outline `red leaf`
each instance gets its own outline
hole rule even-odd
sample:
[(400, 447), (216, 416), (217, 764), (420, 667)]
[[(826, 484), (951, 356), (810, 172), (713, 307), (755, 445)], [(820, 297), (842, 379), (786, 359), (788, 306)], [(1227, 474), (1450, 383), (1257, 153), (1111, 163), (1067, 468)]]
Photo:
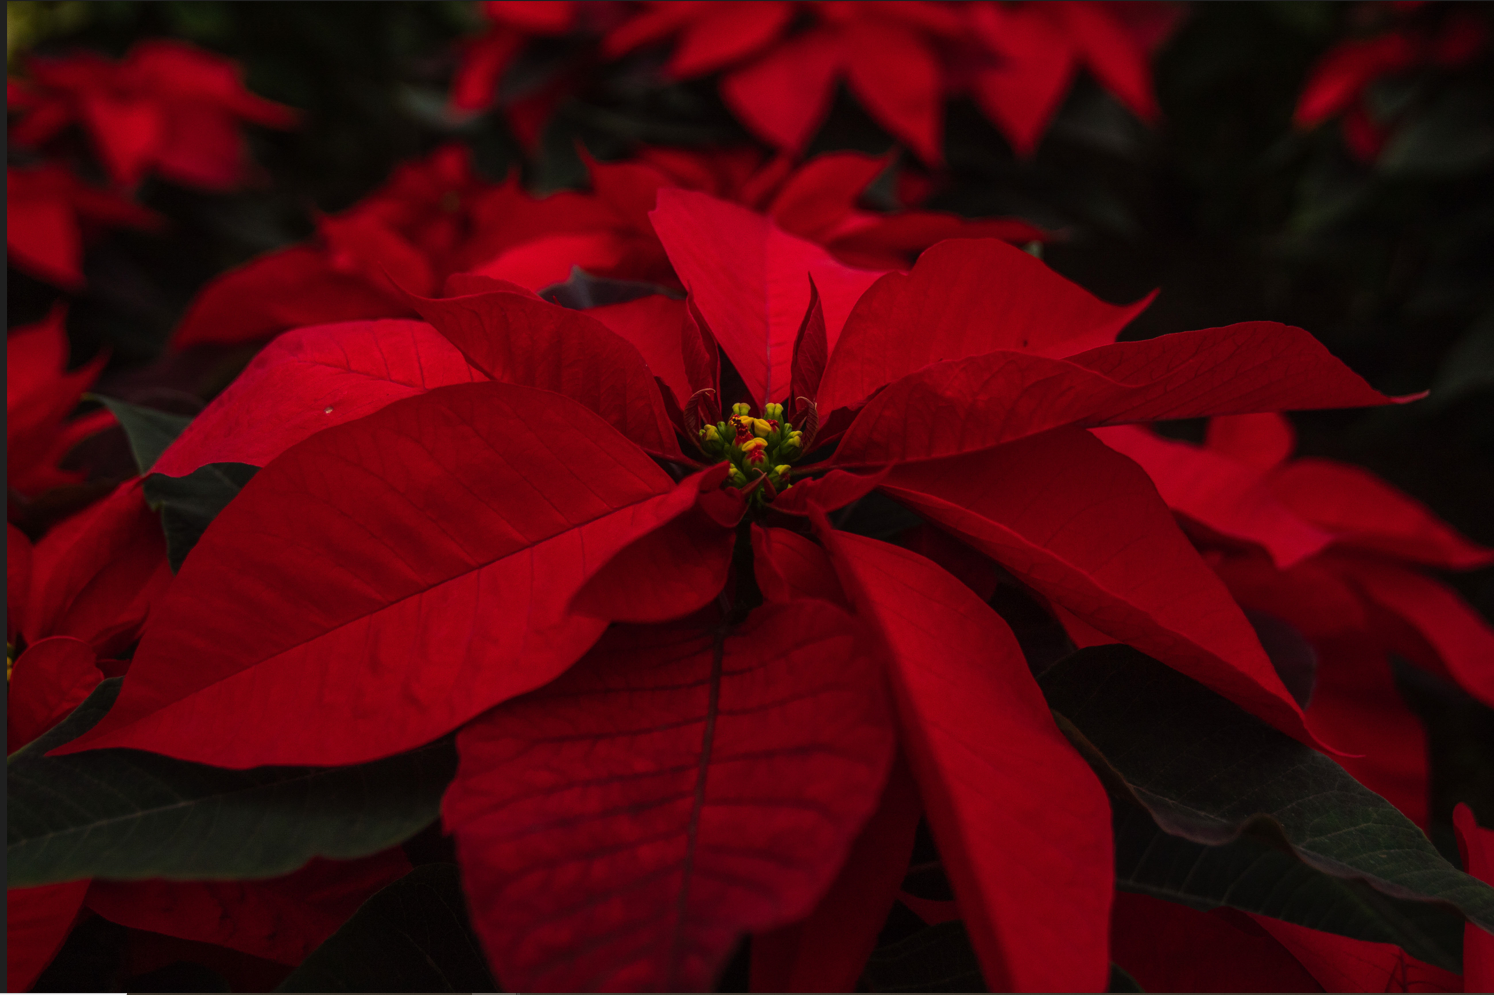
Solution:
[(825, 551), (806, 536), (781, 528), (754, 525), (751, 532), (755, 578), (764, 597), (769, 603), (780, 603), (803, 599), (820, 599), (848, 605), (832, 565)]
[(295, 872), (278, 878), (250, 881), (93, 881), (85, 901), (90, 909), (112, 922), (177, 938), (209, 943), (294, 966), (332, 935), (371, 894), (408, 872), (411, 864), (397, 848), (359, 860), (335, 861), (317, 858)]
[(688, 400), (694, 392), (682, 353), (680, 328), (686, 317), (686, 303), (657, 293), (633, 301), (586, 309), (586, 315), (598, 321), (638, 349), (652, 374), (666, 382), (680, 402)]
[(105, 678), (96, 665), (96, 655), (89, 644), (68, 636), (56, 636), (35, 641), (17, 659), (9, 679), (7, 739), (7, 754), (11, 753), (40, 736), (67, 716)]
[(971, 5), (972, 25), (981, 39), (999, 58), (998, 65), (976, 72), (972, 84), (974, 95), (987, 117), (999, 127), (1019, 156), (1028, 157), (1035, 151), (1074, 75), (1077, 57), (1070, 39), (1057, 27), (1052, 16), (1036, 5), (1010, 6), (992, 3)]
[(1471, 695), (1494, 707), (1494, 628), (1479, 612), (1463, 601), (1456, 591), (1437, 580), (1406, 568), (1373, 562), (1355, 560), (1342, 563), (1340, 573), (1380, 609), (1403, 621), (1413, 631), (1412, 640), (1391, 639), (1394, 649), (1433, 671), (1443, 670)]
[[(809, 303), (794, 341), (791, 365), (790, 387), (787, 407), (795, 421), (803, 423), (802, 408), (807, 415), (807, 408), (814, 405), (827, 358), (828, 348), (824, 313), (817, 289), (811, 276)], [(812, 441), (813, 431), (807, 437)]]
[(322, 430), (364, 417), (392, 402), (424, 393), (431, 388), (486, 380), (447, 338), (422, 321), (394, 319), (318, 326), (288, 332), (267, 346), (220, 396), (208, 405), (163, 453), (152, 471), (181, 477), (210, 462), (238, 462), (263, 467), (288, 448)]
[(6, 349), (7, 363), (7, 480), (9, 489), (28, 495), (36, 495), (52, 487), (80, 481), (81, 475), (61, 470), (56, 466), (80, 433), (96, 432), (114, 421), (109, 417), (85, 416), (67, 424), (64, 419), (78, 406), (82, 392), (92, 386), (108, 357), (103, 353), (75, 371), (66, 371), (69, 349), (64, 323), (65, 309), (58, 307), (42, 322), (14, 329), (7, 337)]
[(1225, 456), (1217, 450), (1164, 439), (1139, 426), (1119, 426), (1094, 430), (1094, 434), (1111, 448), (1131, 458), (1144, 468), (1171, 509), (1221, 535), (1258, 544), (1269, 552), (1276, 566), (1284, 570), (1324, 550), (1334, 539), (1333, 534), (1304, 520), (1275, 498), (1265, 482), (1264, 470)]
[[(645, 454), (581, 405), (550, 392), (498, 382), (440, 388), (306, 439), (264, 468), (206, 530), (141, 642), (116, 705), (100, 724), (62, 751), (125, 745), (221, 766), (358, 763), (406, 750), (446, 733), (494, 704), (550, 681), (587, 651), (606, 623), (568, 614), (567, 603), (592, 573), (628, 543), (688, 509), (699, 498), (696, 481), (675, 485)], [(230, 716), (237, 732), (230, 738), (215, 733)]]
[(1292, 954), (1327, 991), (1402, 992), (1463, 992), (1464, 977), (1415, 959), (1396, 945), (1354, 939), (1252, 914), (1251, 918)]
[(1338, 547), (1368, 551), (1445, 569), (1468, 570), (1494, 564), (1494, 551), (1475, 545), (1440, 520), (1430, 509), (1362, 468), (1318, 459), (1297, 459), (1271, 478), (1270, 485), (1276, 496), (1305, 519), (1334, 533)]
[(1287, 949), (1245, 915), (1227, 907), (1206, 912), (1146, 895), (1116, 892), (1111, 928), (1111, 954), (1116, 963), (1127, 971), (1145, 991), (1210, 992), (1250, 991), (1263, 992), (1311, 992), (1323, 989)]
[(856, 209), (859, 196), (890, 165), (888, 156), (875, 157), (856, 152), (837, 152), (819, 155), (806, 162), (787, 177), (774, 195), (766, 213), (779, 227), (793, 235), (815, 241), (823, 241)]
[(1143, 121), (1152, 122), (1158, 117), (1159, 112), (1153, 92), (1146, 51), (1113, 16), (1107, 4), (1090, 1), (1063, 4), (1042, 9), (1058, 14), (1087, 66), (1101, 84)]
[(683, 617), (715, 600), (727, 583), (732, 561), (735, 527), (747, 508), (739, 490), (721, 488), (730, 466), (724, 462), (690, 478), (698, 487), (699, 499), (689, 510), (629, 544), (599, 569), (571, 600), (571, 611), (607, 621), (638, 622), (660, 622)]
[(547, 302), (513, 293), (490, 293), (454, 298), (411, 300), (433, 326), (456, 345), (476, 369), (499, 381), (544, 389), (564, 395), (591, 409), (638, 446), (663, 457), (679, 459), (678, 444), (655, 379), (639, 350), (594, 318)]
[(835, 31), (813, 28), (777, 46), (753, 63), (724, 75), (720, 84), (721, 97), (733, 114), (748, 129), (778, 149), (796, 154), (802, 150), (829, 113), (836, 80), (844, 58), (842, 41)]
[[(833, 461), (840, 466), (877, 465), (893, 460), (946, 456), (992, 446), (1063, 425), (1095, 426), (1286, 408), (1306, 409), (1391, 403), (1299, 329), (1272, 323), (1258, 322), (1104, 346), (1063, 360), (1003, 351), (929, 366), (892, 384), (865, 405), (844, 437)], [(821, 391), (827, 393), (838, 361), (834, 354)]]
[[(1465, 803), (1460, 803), (1454, 808), (1453, 819), (1464, 866), (1468, 873), (1487, 883), (1494, 883), (1494, 832), (1477, 825), (1472, 812)], [(1494, 989), (1494, 936), (1470, 922), (1465, 927), (1464, 958), (1464, 991), (1471, 992)]]
[(1295, 431), (1290, 421), (1282, 414), (1274, 412), (1215, 417), (1210, 420), (1206, 432), (1206, 448), (1228, 457), (1261, 469), (1269, 469), (1286, 461), (1294, 452), (1296, 445)]
[(788, 514), (807, 515), (813, 506), (828, 512), (852, 503), (874, 490), (886, 476), (888, 469), (884, 467), (880, 472), (866, 475), (853, 474), (842, 470), (831, 470), (821, 477), (799, 481), (775, 500), (773, 507), (775, 511)]
[(807, 915), (824, 894), (880, 795), (895, 743), (879, 674), (861, 650), (854, 620), (827, 602), (760, 607), (735, 631), (687, 626), (615, 626), (586, 658), (554, 684), (490, 712), (458, 735), (461, 766), (444, 803), (445, 824), (454, 831), (478, 933), (503, 983), (525, 990), (708, 990), (740, 933), (773, 929)]
[(54, 528), (38, 543), (34, 551), (32, 584), (22, 630), (30, 641), (63, 634), (85, 641), (104, 658), (124, 653), (138, 637), (150, 613), (157, 607), (172, 581), (160, 519), (146, 504), (140, 480), (125, 482), (108, 497)]
[(734, 2), (729, 1), (707, 4), (702, 15), (685, 25), (668, 66), (669, 73), (680, 80), (707, 74), (750, 56), (776, 39), (793, 17), (793, 5), (782, 0), (763, 0), (759, 2)]
[(1096, 628), (1159, 659), (1307, 743), (1317, 745), (1303, 723), (1302, 712), (1283, 685), (1241, 610), (1184, 536), (1142, 470), (1083, 431), (1068, 428), (955, 459), (906, 464), (894, 468), (881, 489), (1001, 563), (1019, 579)]
[(932, 166), (942, 165), (942, 85), (940, 65), (935, 55), (913, 30), (858, 17), (844, 26), (844, 58), (849, 87), (874, 120), (908, 145), (922, 161)]
[(668, 263), (653, 239), (639, 234), (603, 228), (581, 233), (546, 234), (507, 249), (496, 257), (474, 268), (475, 273), (509, 281), (535, 291), (568, 279), (574, 266), (589, 273), (619, 278), (660, 282), (669, 280)]
[(829, 891), (806, 919), (752, 938), (750, 977), (753, 992), (854, 992), (907, 871), (921, 810), (917, 787), (904, 757), (895, 758), (880, 804), (852, 846), (851, 853)]
[(838, 345), (832, 334), (830, 359), (821, 385), (823, 413), (864, 400), (879, 388), (932, 363), (957, 360), (1005, 349), (1060, 356), (1113, 341), (1116, 334), (1150, 302), (1150, 298), (1126, 307), (1105, 304), (1025, 252), (999, 241), (982, 239), (944, 241), (924, 252), (909, 274), (887, 274), (870, 287), (852, 308)]
[(1094, 991), (1103, 986), (1107, 972), (1106, 937), (1113, 878), (1109, 804), (1096, 777), (1056, 728), (1013, 635), (997, 615), (960, 582), (917, 554), (866, 537), (834, 532), (829, 550), (861, 616), (874, 622), (885, 642), (903, 738), (932, 828), (988, 983), (996, 990)]
[(697, 192), (664, 188), (650, 218), (681, 279), (748, 388), (750, 397), (760, 406), (769, 401), (781, 401), (788, 394), (793, 341), (809, 302), (811, 276), (823, 304), (828, 348), (832, 349), (853, 303), (879, 274), (843, 266), (821, 247), (783, 232), (766, 217)]
[(7, 989), (12, 992), (29, 991), (41, 973), (53, 959), (66, 938), (81, 907), (90, 882), (84, 880), (60, 884), (8, 889), (6, 930), (7, 948)]
[(171, 339), (172, 348), (181, 349), (206, 343), (233, 345), (267, 338), (287, 329), (331, 322), (414, 316), (412, 308), (378, 285), (370, 284), (361, 274), (336, 270), (322, 249), (300, 245), (262, 255), (215, 278), (197, 294)]
[(1406, 703), (1395, 682), (1385, 650), (1362, 635), (1320, 639), (1313, 644), (1317, 659), (1315, 684), (1306, 715), (1311, 728), (1346, 754), (1335, 758), (1357, 781), (1385, 798), (1424, 829), (1428, 826), (1430, 798), (1428, 740), (1422, 720)]

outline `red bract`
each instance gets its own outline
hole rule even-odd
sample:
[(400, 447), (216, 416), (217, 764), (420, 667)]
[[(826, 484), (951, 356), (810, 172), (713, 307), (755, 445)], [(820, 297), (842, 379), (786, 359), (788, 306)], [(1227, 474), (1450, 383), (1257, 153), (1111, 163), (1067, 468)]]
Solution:
[(65, 289), (76, 290), (83, 286), (82, 259), (86, 230), (116, 225), (150, 230), (162, 224), (160, 216), (113, 193), (87, 186), (62, 165), (47, 164), (34, 167), (7, 168), (7, 249), (9, 262), (21, 270)]
[(544, 2), (524, 2), (520, 0), (489, 0), (481, 4), (482, 13), (492, 24), (484, 34), (465, 43), (461, 52), (461, 64), (452, 81), (450, 99), (452, 107), (459, 111), (475, 111), (487, 109), (497, 100), (499, 84), (512, 59), (531, 37), (563, 35), (570, 30), (575, 19), (575, 4), (566, 0), (548, 0)]
[(1494, 702), (1494, 628), (1424, 568), (1463, 570), (1494, 564), (1494, 552), (1468, 542), (1417, 502), (1361, 469), (1320, 459), (1289, 459), (1294, 443), (1291, 427), (1282, 416), (1264, 414), (1214, 420), (1206, 447), (1163, 439), (1137, 427), (1102, 429), (1097, 433), (1108, 445), (1140, 462), (1199, 543), (1216, 551), (1211, 562), (1241, 604), (1291, 623), (1311, 641), (1317, 652), (1317, 683), (1307, 717), (1326, 739), (1357, 755), (1339, 759), (1355, 776), (1422, 823), (1428, 814), (1426, 744), (1420, 720), (1403, 702), (1392, 681), (1387, 653), (1393, 652), (1453, 680), (1484, 702)]
[(83, 480), (83, 475), (59, 469), (58, 464), (76, 443), (113, 423), (113, 417), (106, 410), (67, 420), (101, 370), (106, 357), (102, 355), (75, 371), (67, 372), (68, 342), (63, 327), (64, 312), (57, 308), (45, 321), (13, 330), (7, 337), (7, 483), (13, 499), (34, 497), (51, 488)]
[[(998, 240), (943, 242), (908, 273), (866, 280), (763, 217), (697, 193), (667, 192), (652, 215), (660, 241), (692, 294), (689, 303), (608, 324), (490, 280), (454, 281), (455, 298), (408, 298), (430, 323), (378, 322), (308, 330), (276, 346), (157, 464), (179, 474), (228, 452), (269, 461), (207, 530), (149, 622), (113, 711), (64, 751), (126, 746), (224, 766), (356, 763), (402, 751), (459, 728), (460, 772), (445, 801), (476, 923), (497, 975), (516, 988), (704, 988), (743, 931), (769, 935), (777, 969), (802, 980), (793, 945), (826, 936), (835, 978), (853, 977), (895, 895), (895, 873), (853, 893), (866, 914), (828, 921), (849, 899), (842, 867), (906, 853), (910, 801), (888, 766), (901, 743), (988, 978), (1004, 987), (1091, 990), (1103, 983), (1112, 876), (1108, 805), (1099, 782), (1058, 731), (1005, 622), (954, 576), (923, 554), (832, 528), (827, 515), (879, 486), (1094, 628), (1131, 642), (1307, 741), (1312, 737), (1239, 608), (1186, 540), (1141, 470), (1082, 431), (1091, 424), (1278, 408), (1386, 402), (1299, 330), (1264, 323), (1113, 344), (1133, 310), (1104, 304)], [(839, 448), (822, 464), (792, 465), (839, 437)]]
[(674, 285), (680, 284), (649, 217), (661, 188), (697, 189), (768, 214), (783, 230), (821, 246), (842, 263), (881, 270), (905, 267), (913, 254), (942, 239), (963, 235), (1024, 242), (1048, 237), (1039, 229), (1015, 219), (968, 220), (945, 212), (914, 210), (885, 214), (860, 208), (857, 198), (888, 165), (887, 160), (855, 153), (826, 154), (796, 168), (787, 157), (765, 161), (756, 151), (708, 153), (646, 148), (636, 160), (602, 164), (587, 157), (593, 191), (530, 196), (514, 177), (496, 186), (475, 176), (466, 149), (450, 145), (420, 162), (402, 166), (385, 187), (340, 215), (322, 219), (316, 241), (267, 254), (217, 278), (199, 294), (172, 339), (177, 348), (208, 342), (231, 344), (265, 338), (288, 328), (333, 321), (414, 315), (402, 292), (429, 296), (441, 291), (452, 274), (471, 271), (537, 291), (568, 279), (577, 265), (591, 275)]
[(156, 39), (137, 43), (119, 63), (89, 51), (57, 58), (31, 57), (26, 63), (35, 87), (22, 118), (10, 131), (11, 140), (22, 146), (41, 146), (70, 124), (79, 122), (88, 132), (106, 168), (117, 184), (131, 190), (151, 170), (174, 182), (214, 190), (230, 190), (244, 183), (250, 173), (247, 149), (238, 128), (242, 120), (274, 128), (291, 128), (297, 119), (290, 109), (256, 96), (244, 89), (236, 63), (179, 41)]
[[(1126, 26), (1128, 11), (1097, 3), (1021, 4), (712, 2), (650, 4), (608, 34), (602, 50), (615, 57), (643, 45), (675, 40), (667, 71), (681, 80), (721, 71), (721, 95), (740, 120), (759, 137), (789, 154), (801, 151), (827, 116), (836, 86), (842, 79), (873, 118), (929, 165), (942, 163), (942, 104), (947, 91), (967, 87), (1020, 154), (1031, 154), (1080, 64), (1145, 121), (1156, 117), (1144, 42)], [(800, 14), (808, 15), (802, 30), (794, 29)]]

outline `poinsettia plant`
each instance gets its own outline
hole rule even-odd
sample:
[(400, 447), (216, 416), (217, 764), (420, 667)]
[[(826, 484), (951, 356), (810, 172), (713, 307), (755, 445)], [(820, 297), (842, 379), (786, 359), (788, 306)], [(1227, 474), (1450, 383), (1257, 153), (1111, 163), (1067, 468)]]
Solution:
[[(1115, 815), (1140, 798), (1165, 830), (1180, 832), (1156, 799), (1197, 785), (1141, 785), (1113, 723), (1148, 722), (1147, 714), (1079, 704), (1138, 657), (1052, 663), (1025, 652), (982, 579), (1003, 572), (1084, 646), (1119, 640), (1275, 752), (1305, 750), (1321, 779), (1343, 778), (1339, 744), (1303, 712), (1246, 616), (1178, 526), (1144, 472), (1085, 429), (1138, 421), (1389, 403), (1302, 331), (1263, 321), (1124, 343), (1114, 338), (1143, 305), (1107, 305), (1000, 240), (952, 240), (933, 245), (906, 274), (855, 270), (747, 209), (698, 193), (665, 188), (649, 218), (688, 297), (627, 302), (643, 319), (609, 324), (487, 275), (454, 278), (448, 297), (405, 296), (423, 318), (324, 325), (286, 334), (142, 470), (185, 481), (235, 465), (261, 466), (177, 559), (180, 572), (151, 607), (116, 701), (34, 763), (85, 764), (124, 748), (230, 770), (386, 764), (454, 733), (458, 765), (441, 803), (477, 932), (496, 977), (517, 988), (703, 988), (712, 984), (741, 936), (752, 933), (754, 970), (791, 988), (853, 986), (902, 884), (920, 816), (927, 822), (984, 976), (996, 987), (1097, 989), (1108, 979)], [(1443, 863), (1406, 818), (1363, 788), (1356, 802), (1409, 848), (1404, 866), (1372, 868), (1368, 852), (1334, 853), (1354, 877), (1404, 899), (1418, 873), (1425, 895), (1487, 920), (1494, 892)]]
[[(990, 179), (942, 168), (945, 97), (971, 98), (1025, 171), (1081, 67), (1061, 129), (1071, 138), (1104, 105), (1161, 124), (1145, 55), (1178, 21), (1180, 8), (1089, 4), (596, 3), (482, 4), (486, 33), (467, 37), (408, 102), (443, 130), (359, 201), (328, 199), (293, 234), (222, 258), (148, 366), (93, 349), (77, 314), (108, 309), (81, 280), (79, 222), (159, 226), (157, 214), (75, 179), (91, 149), (124, 192), (151, 174), (220, 191), (251, 178), (238, 122), (289, 125), (285, 109), (248, 93), (233, 62), (174, 41), (132, 41), (123, 59), (56, 53), (15, 60), (11, 129), (49, 161), (12, 169), (12, 258), (80, 299), (32, 314), (8, 335), (8, 983), (13, 990), (91, 987), (323, 990), (1482, 990), (1494, 983), (1494, 890), (1481, 793), (1449, 786), (1445, 718), (1494, 706), (1494, 629), (1446, 575), (1488, 568), (1494, 554), (1367, 469), (1323, 457), (1312, 428), (1360, 410), (1387, 424), (1444, 402), (1377, 390), (1304, 329), (1276, 321), (1179, 323), (1138, 286), (1112, 305), (1059, 273), (1104, 254), (1088, 230), (1003, 216), (1005, 200), (948, 196)], [(685, 129), (599, 152), (578, 143), (572, 188), (545, 194), (545, 124), (595, 82), (677, 101), (715, 93), (761, 145), (692, 145)], [(915, 154), (804, 153), (842, 85), (881, 128)], [(1361, 58), (1352, 44), (1309, 79), (1302, 105), (1368, 109), (1373, 75), (1413, 64)], [(1464, 69), (1484, 50), (1461, 13), (1403, 8), (1392, 33), (1435, 64), (1460, 43)], [(530, 158), (506, 174), (483, 161), (478, 113), (495, 101)], [(183, 209), (146, 186), (140, 195), (177, 221)]]

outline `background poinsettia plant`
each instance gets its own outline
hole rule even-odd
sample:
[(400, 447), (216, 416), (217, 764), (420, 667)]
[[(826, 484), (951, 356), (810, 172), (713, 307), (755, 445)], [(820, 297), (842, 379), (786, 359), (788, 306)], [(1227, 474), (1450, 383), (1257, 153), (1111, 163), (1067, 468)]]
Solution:
[(1467, 457), (1487, 442), (1487, 218), (1468, 207), (1489, 167), (1486, 11), (1449, 5), (914, 4), (589, 2), (309, 7), (12, 4), (7, 579), (10, 989), (293, 990), (1481, 990), (1494, 981), (1494, 746), (1488, 465)]

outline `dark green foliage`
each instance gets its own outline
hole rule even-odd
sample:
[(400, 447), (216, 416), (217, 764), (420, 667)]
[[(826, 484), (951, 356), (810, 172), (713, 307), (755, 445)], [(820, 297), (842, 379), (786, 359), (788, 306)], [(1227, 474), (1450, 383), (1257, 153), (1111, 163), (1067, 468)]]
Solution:
[(477, 992), (498, 990), (469, 921), (457, 867), (453, 864), (438, 863), (420, 866), (370, 897), (356, 913), (283, 981), (277, 992)]
[(191, 418), (129, 403), (115, 398), (97, 396), (98, 400), (113, 413), (124, 430), (140, 475), (147, 474), (162, 453), (190, 423)]
[(903, 940), (874, 951), (864, 970), (860, 985), (873, 992), (987, 992), (978, 962), (962, 923), (956, 920), (928, 927)]
[(44, 753), (77, 737), (99, 721), (119, 694), (120, 678), (103, 682), (63, 723), (9, 757), (7, 787), (9, 807), (7, 857), (9, 887), (22, 887), (94, 877), (116, 878), (233, 879), (277, 876), (297, 869), (315, 856), (349, 859), (375, 853), (409, 838), (437, 817), (440, 797), (455, 771), (455, 752), (447, 740), (370, 764), (339, 768), (265, 767), (235, 772), (132, 750), (101, 750), (50, 758)]
[(1040, 682), (1059, 719), (1114, 793), (1146, 809), (1166, 833), (1212, 847), (1252, 838), (1283, 849), (1314, 869), (1332, 876), (1361, 881), (1388, 897), (1446, 902), (1486, 927), (1494, 927), (1494, 890), (1450, 865), (1411, 821), (1379, 796), (1364, 788), (1330, 759), (1293, 740), (1182, 675), (1126, 646), (1103, 646), (1080, 651), (1045, 672)]
[(177, 478), (156, 474), (149, 475), (142, 486), (150, 507), (160, 513), (167, 542), (168, 558), (172, 571), (177, 571), (206, 528), (258, 471), (258, 467), (246, 464), (228, 462), (206, 464), (186, 476)]

